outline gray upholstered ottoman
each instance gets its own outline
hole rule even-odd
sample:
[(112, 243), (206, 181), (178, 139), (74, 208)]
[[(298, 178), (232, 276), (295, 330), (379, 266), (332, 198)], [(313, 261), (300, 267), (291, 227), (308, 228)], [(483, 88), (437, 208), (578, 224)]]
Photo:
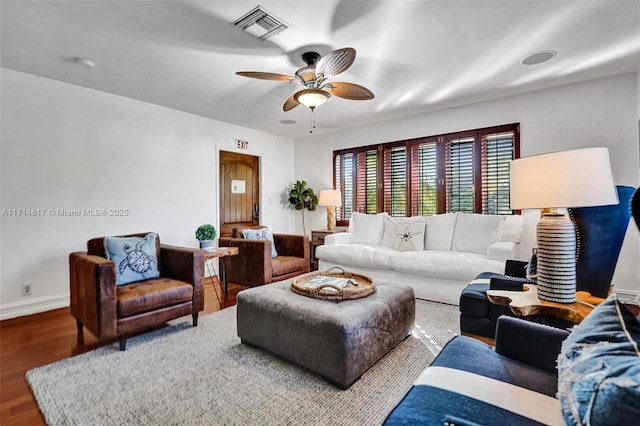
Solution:
[(413, 290), (410, 286), (387, 284), (378, 285), (376, 293), (365, 298), (336, 302), (318, 300), (299, 295), (291, 291), (289, 281), (244, 290), (237, 295), (237, 332), (243, 343), (260, 347), (305, 367), (321, 375), (329, 382), (345, 390), (359, 379), (361, 375), (405, 338), (409, 335), (414, 326), (415, 316), (415, 299)]

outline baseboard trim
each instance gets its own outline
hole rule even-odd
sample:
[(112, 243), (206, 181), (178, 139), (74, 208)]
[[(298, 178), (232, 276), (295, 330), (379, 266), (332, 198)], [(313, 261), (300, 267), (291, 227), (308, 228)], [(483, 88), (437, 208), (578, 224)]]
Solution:
[(69, 294), (63, 294), (43, 297), (5, 304), (0, 305), (0, 320), (9, 319), (29, 315), (40, 313), (56, 309), (67, 307), (70, 305), (70, 298)]

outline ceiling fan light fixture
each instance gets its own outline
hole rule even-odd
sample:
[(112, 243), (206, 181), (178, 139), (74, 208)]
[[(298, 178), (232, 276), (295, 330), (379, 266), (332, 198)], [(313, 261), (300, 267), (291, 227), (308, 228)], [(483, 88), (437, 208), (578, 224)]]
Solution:
[(298, 92), (294, 95), (294, 99), (301, 104), (307, 107), (312, 110), (328, 101), (331, 96), (328, 92), (320, 89), (306, 89)]

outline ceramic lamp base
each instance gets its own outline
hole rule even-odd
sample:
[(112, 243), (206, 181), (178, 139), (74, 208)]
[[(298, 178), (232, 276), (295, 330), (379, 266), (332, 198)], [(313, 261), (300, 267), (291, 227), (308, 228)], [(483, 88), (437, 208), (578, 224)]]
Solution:
[(537, 256), (537, 273), (538, 295), (540, 299), (560, 303), (572, 303), (576, 301), (576, 234), (573, 224), (564, 214), (554, 213), (544, 213), (537, 226), (537, 239), (538, 243)]
[(335, 230), (336, 224), (336, 210), (335, 206), (327, 206), (327, 229), (330, 230)]

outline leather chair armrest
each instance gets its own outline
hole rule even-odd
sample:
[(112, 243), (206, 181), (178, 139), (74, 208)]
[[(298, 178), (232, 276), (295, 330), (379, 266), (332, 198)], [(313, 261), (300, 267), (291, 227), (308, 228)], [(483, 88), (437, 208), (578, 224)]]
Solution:
[(116, 287), (115, 266), (113, 262), (100, 256), (90, 255), (85, 252), (74, 252), (69, 255), (70, 275), (70, 313), (98, 338), (108, 338), (117, 336), (117, 304)]
[(309, 246), (309, 241), (307, 237), (303, 235), (281, 234), (274, 234), (274, 240), (278, 254), (280, 255), (293, 256), (303, 258), (308, 260), (310, 255)]
[(569, 331), (508, 316), (501, 316), (498, 320), (496, 331), (495, 346), (496, 353), (545, 371), (557, 374), (556, 360), (561, 350), (562, 342), (569, 336)]
[(271, 242), (264, 240), (249, 240), (241, 238), (235, 238), (221, 237), (219, 240), (219, 247), (238, 247), (240, 254), (233, 256), (226, 257), (226, 265), (227, 281), (236, 283), (247, 286), (252, 286), (266, 284), (272, 282)]
[(204, 254), (201, 250), (183, 247), (161, 244), (160, 249), (160, 276), (190, 283), (194, 286), (193, 292), (194, 314), (204, 309), (204, 263), (205, 259)]

